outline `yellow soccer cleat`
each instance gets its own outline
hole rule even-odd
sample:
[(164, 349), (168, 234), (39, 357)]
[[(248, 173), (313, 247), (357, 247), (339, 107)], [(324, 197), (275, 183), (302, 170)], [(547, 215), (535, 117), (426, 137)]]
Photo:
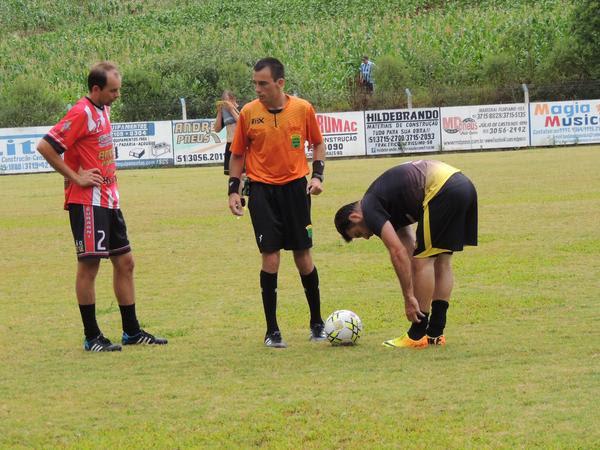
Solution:
[(439, 335), (441, 336), (435, 337), (426, 336), (428, 341), (429, 346), (430, 345), (441, 346), (445, 346), (446, 344), (446, 340), (444, 335)]
[(407, 334), (404, 336), (389, 340), (383, 342), (383, 345), (387, 347), (404, 348), (425, 348), (429, 345), (427, 336), (423, 336), (420, 340), (415, 340), (411, 339)]

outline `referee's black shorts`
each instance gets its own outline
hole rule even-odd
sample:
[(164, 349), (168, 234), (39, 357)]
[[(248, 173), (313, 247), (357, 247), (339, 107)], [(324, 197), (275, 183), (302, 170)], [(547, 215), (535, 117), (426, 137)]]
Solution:
[(265, 252), (270, 253), (281, 249), (290, 250), (304, 250), (312, 247), (312, 227), (310, 214), (311, 200), (306, 191), (307, 187), (307, 179), (303, 177), (283, 185), (272, 185), (258, 182), (250, 181), (249, 192), (249, 208), (257, 245), (261, 253)]
[(415, 257), (428, 257), (443, 253), (451, 253), (455, 251), (462, 251), (465, 245), (477, 246), (478, 224), (477, 193), (471, 181), (463, 174), (459, 172), (452, 175), (424, 208), (423, 216), (419, 218), (416, 235), (417, 239), (417, 247), (414, 253)]

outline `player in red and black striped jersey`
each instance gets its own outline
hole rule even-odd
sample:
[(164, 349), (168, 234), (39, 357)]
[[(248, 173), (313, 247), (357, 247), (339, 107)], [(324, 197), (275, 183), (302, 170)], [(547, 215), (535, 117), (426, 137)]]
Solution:
[(80, 185), (65, 176), (65, 210), (71, 204), (80, 204), (98, 206), (111, 209), (119, 209), (119, 196), (116, 175), (116, 167), (112, 139), (110, 119), (110, 104), (98, 105), (91, 98), (86, 96), (80, 99), (69, 111), (61, 121), (52, 128), (44, 138), (54, 149), (59, 154), (64, 154), (64, 163), (76, 173), (79, 169), (91, 170), (100, 176), (99, 184), (85, 185)]
[(116, 66), (109, 62), (102, 62), (93, 66), (88, 76), (89, 95), (78, 101), (38, 144), (38, 150), (51, 166), (65, 178), (65, 197), (64, 208), (68, 210), (78, 258), (76, 292), (85, 332), (84, 349), (88, 351), (119, 351), (122, 347), (112, 343), (102, 335), (96, 321), (95, 310), (95, 279), (99, 268), (100, 258), (110, 258), (114, 268), (114, 289), (121, 311), (123, 327), (123, 344), (149, 343), (154, 344), (166, 344), (167, 340), (154, 337), (140, 328), (135, 311), (135, 303), (133, 274), (134, 262), (127, 236), (126, 226), (120, 207), (110, 120), (110, 105), (120, 96), (121, 76)]

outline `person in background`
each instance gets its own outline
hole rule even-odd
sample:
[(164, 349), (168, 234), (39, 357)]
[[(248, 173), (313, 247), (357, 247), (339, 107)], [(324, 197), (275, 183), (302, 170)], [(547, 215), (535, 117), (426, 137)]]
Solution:
[(362, 57), (362, 62), (359, 69), (359, 79), (360, 83), (364, 88), (367, 93), (371, 94), (374, 90), (373, 71), (375, 64), (368, 59), (370, 58), (366, 55)]
[(217, 115), (215, 121), (214, 129), (218, 133), (224, 128), (226, 128), (226, 144), (224, 158), (224, 174), (229, 175), (229, 166), (231, 154), (230, 149), (239, 115), (239, 106), (233, 93), (229, 90), (225, 90), (222, 95), (222, 99), (217, 102)]

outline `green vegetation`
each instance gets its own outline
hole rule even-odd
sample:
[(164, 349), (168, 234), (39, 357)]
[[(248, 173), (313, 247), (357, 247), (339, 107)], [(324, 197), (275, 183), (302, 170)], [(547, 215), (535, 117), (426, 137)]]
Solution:
[[(115, 120), (160, 119), (179, 117), (179, 96), (188, 99), (189, 117), (213, 116), (213, 102), (224, 86), (233, 87), (244, 101), (253, 98), (249, 69), (258, 58), (268, 55), (279, 57), (287, 66), (288, 89), (313, 101), (320, 110), (346, 110), (361, 105), (371, 108), (405, 105), (404, 87), (413, 90), (415, 106), (477, 103), (483, 101), (510, 101), (523, 99), (519, 86), (522, 81), (543, 86), (596, 77), (598, 72), (587, 71), (586, 61), (552, 57), (557, 46), (573, 49), (575, 54), (599, 54), (594, 42), (586, 40), (597, 31), (591, 27), (580, 29), (573, 24), (573, 16), (595, 25), (592, 5), (586, 10), (573, 0), (515, 1), (420, 0), (367, 2), (355, 0), (262, 0), (250, 4), (243, 0), (219, 1), (163, 0), (137, 1), (96, 0), (78, 3), (65, 0), (6, 0), (0, 3), (0, 27), (4, 33), (0, 45), (0, 100), (13, 95), (9, 85), (20, 75), (40, 78), (68, 104), (80, 97), (89, 65), (99, 59), (112, 59), (122, 67), (125, 82), (123, 100), (114, 110)], [(376, 80), (379, 94), (365, 102), (354, 84), (361, 55), (367, 54), (380, 65)], [(25, 110), (20, 116), (0, 126), (19, 124), (37, 125)], [(560, 86), (544, 92), (544, 101), (561, 96)], [(63, 111), (48, 110), (46, 124), (52, 124)], [(238, 77), (240, 67), (246, 71), (245, 82)]]
[[(279, 286), (279, 321), (290, 348), (279, 352), (262, 348), (264, 322), (258, 284), (259, 260), (248, 215), (236, 221), (226, 206), (221, 167), (122, 171), (119, 176), (121, 196), (136, 259), (138, 309), (143, 326), (172, 340), (167, 348), (125, 348), (121, 354), (85, 354), (81, 348), (82, 333), (73, 291), (75, 260), (67, 213), (62, 210), (62, 179), (56, 173), (0, 177), (0, 191), (8, 201), (0, 212), (0, 448), (9, 448), (335, 448), (597, 448), (599, 440), (598, 305), (600, 178), (600, 146), (435, 155), (465, 171), (478, 187), (480, 210), (480, 245), (455, 256), (456, 282), (447, 330), (448, 347), (421, 351), (392, 351), (380, 343), (406, 331), (400, 291), (383, 245), (376, 238), (344, 244), (331, 223), (336, 207), (359, 197), (377, 174), (407, 158), (333, 160), (328, 162), (325, 192), (313, 201), (314, 257), (320, 272), (324, 314), (340, 308), (352, 309), (362, 317), (366, 329), (358, 347), (338, 348), (308, 342), (308, 309), (290, 253), (283, 254)], [(97, 288), (99, 323), (108, 337), (118, 340), (121, 323), (112, 293), (110, 263), (102, 263)]]
[(600, 10), (600, 0), (582, 0), (577, 3), (574, 13), (572, 24), (572, 31), (575, 43), (575, 52), (580, 55), (581, 61), (584, 63), (579, 66), (584, 68), (582, 75), (590, 77), (597, 80), (600, 79), (600, 53), (597, 44), (600, 40), (600, 16), (598, 13)]
[(0, 95), (0, 124), (15, 125), (24, 125), (47, 124), (48, 116), (48, 112), (66, 112), (65, 104), (61, 100), (59, 94), (51, 89), (46, 83), (39, 78), (32, 76), (24, 76), (22, 75), (11, 82), (4, 90), (4, 95)]

